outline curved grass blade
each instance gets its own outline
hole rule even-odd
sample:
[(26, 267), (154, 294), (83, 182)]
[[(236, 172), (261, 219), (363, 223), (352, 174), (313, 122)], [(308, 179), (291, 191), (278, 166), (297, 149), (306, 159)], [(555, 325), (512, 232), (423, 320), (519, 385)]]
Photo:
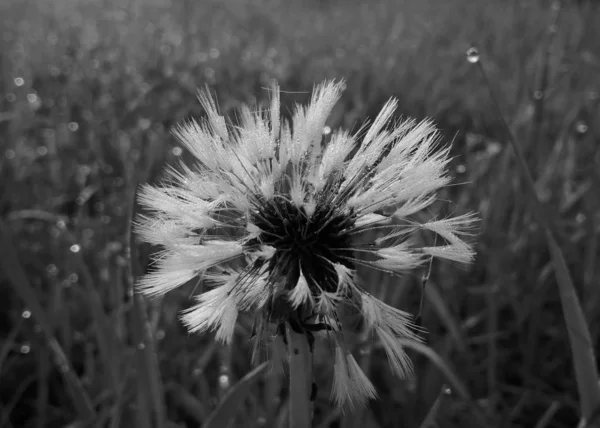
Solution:
[(584, 420), (591, 420), (600, 408), (600, 389), (598, 385), (598, 373), (591, 335), (575, 288), (563, 254), (553, 233), (551, 213), (554, 211), (547, 209), (541, 201), (538, 195), (533, 177), (524, 156), (523, 152), (506, 121), (476, 49), (472, 48), (469, 51), (474, 60), (470, 61), (478, 65), (496, 112), (505, 130), (509, 142), (514, 151), (517, 163), (525, 180), (525, 186), (531, 195), (536, 218), (544, 230), (558, 286), (563, 313), (569, 339), (580, 401), (581, 413)]
[(64, 380), (80, 420), (89, 421), (94, 419), (95, 413), (90, 398), (75, 373), (71, 364), (54, 334), (48, 317), (16, 256), (17, 252), (13, 246), (9, 231), (5, 224), (0, 219), (0, 266), (5, 272), (14, 290), (23, 300), (37, 321), (60, 373)]
[(405, 339), (399, 339), (400, 344), (404, 347), (409, 348), (424, 356), (440, 370), (446, 379), (452, 392), (456, 392), (459, 397), (466, 403), (468, 404), (474, 416), (477, 418), (479, 426), (482, 428), (489, 426), (486, 418), (480, 407), (476, 404), (470, 395), (466, 387), (456, 374), (452, 368), (446, 363), (442, 357), (431, 348), (423, 344)]
[(203, 426), (205, 428), (222, 428), (227, 427), (230, 422), (235, 418), (238, 410), (240, 410), (247, 396), (252, 392), (251, 388), (259, 379), (268, 366), (266, 361), (255, 368), (238, 381), (227, 393), (217, 407), (209, 416)]

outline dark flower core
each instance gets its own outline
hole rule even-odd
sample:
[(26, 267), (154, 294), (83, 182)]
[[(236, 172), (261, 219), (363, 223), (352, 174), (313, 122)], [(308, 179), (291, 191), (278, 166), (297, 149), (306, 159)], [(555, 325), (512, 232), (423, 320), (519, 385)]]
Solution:
[(269, 263), (269, 269), (276, 277), (285, 278), (287, 289), (292, 289), (297, 283), (301, 269), (314, 296), (318, 295), (321, 291), (336, 292), (338, 283), (338, 276), (333, 266), (334, 262), (354, 269), (351, 241), (348, 231), (354, 223), (353, 215), (341, 212), (334, 207), (325, 205), (317, 206), (310, 218), (304, 207), (298, 207), (283, 199), (273, 199), (263, 204), (251, 220), (262, 231), (259, 236), (251, 245), (262, 244), (274, 247), (276, 251)]

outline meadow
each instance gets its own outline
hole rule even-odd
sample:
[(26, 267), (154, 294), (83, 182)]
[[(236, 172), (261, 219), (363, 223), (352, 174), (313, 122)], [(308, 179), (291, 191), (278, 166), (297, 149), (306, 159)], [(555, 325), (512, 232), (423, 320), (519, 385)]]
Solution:
[(250, 323), (240, 322), (233, 347), (218, 346), (210, 335), (189, 335), (178, 319), (178, 312), (191, 304), (189, 286), (160, 299), (146, 299), (133, 292), (134, 278), (143, 272), (153, 249), (136, 241), (129, 247), (130, 218), (136, 185), (160, 179), (164, 166), (189, 157), (169, 131), (175, 123), (204, 115), (195, 95), (205, 84), (218, 99), (221, 112), (233, 116), (242, 103), (265, 103), (272, 78), (286, 91), (281, 102), (291, 110), (294, 102), (307, 102), (313, 85), (327, 79), (345, 79), (347, 88), (328, 125), (356, 130), (365, 119), (374, 117), (391, 95), (399, 98), (401, 115), (433, 118), (452, 148), (454, 182), (440, 197), (439, 213), (479, 212), (475, 262), (466, 268), (436, 261), (424, 289), (421, 271), (397, 279), (370, 277), (370, 290), (392, 305), (417, 313), (422, 298), (421, 324), (427, 329), (426, 347), (409, 350), (415, 366), (414, 377), (404, 381), (392, 376), (380, 345), (366, 339), (357, 341), (355, 354), (381, 394), (365, 408), (341, 413), (329, 400), (331, 373), (325, 354), (316, 354), (317, 391), (314, 427), (456, 427), (576, 427), (580, 419), (580, 403), (569, 340), (551, 255), (502, 123), (478, 67), (465, 60), (466, 49), (476, 45), (502, 114), (525, 156), (582, 303), (596, 355), (600, 354), (600, 283), (598, 238), (600, 231), (600, 4), (591, 1), (493, 0), (371, 0), (252, 0), (127, 0), (5, 0), (0, 3), (0, 335), (0, 427), (283, 427), (288, 404), (285, 376), (250, 364)]

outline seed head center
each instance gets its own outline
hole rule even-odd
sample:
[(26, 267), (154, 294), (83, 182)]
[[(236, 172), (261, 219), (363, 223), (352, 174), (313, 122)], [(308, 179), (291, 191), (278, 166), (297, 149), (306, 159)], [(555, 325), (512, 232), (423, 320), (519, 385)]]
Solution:
[(303, 207), (299, 207), (288, 201), (276, 198), (264, 204), (252, 220), (262, 231), (258, 239), (261, 244), (272, 246), (276, 251), (270, 262), (270, 268), (279, 274), (287, 277), (287, 283), (296, 285), (301, 269), (312, 291), (316, 291), (320, 289), (331, 292), (336, 290), (338, 281), (334, 266), (337, 262), (353, 269), (351, 243), (348, 232), (354, 221), (353, 217), (330, 206), (317, 206), (311, 216)]

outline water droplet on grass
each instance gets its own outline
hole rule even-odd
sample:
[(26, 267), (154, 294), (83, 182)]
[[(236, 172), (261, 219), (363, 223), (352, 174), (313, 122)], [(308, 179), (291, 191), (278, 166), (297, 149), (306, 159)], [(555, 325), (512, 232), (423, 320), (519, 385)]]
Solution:
[(70, 131), (74, 132), (78, 130), (79, 126), (77, 122), (70, 122), (67, 126)]
[(25, 319), (29, 319), (31, 316), (31, 311), (26, 309), (22, 312), (21, 316)]
[(48, 151), (48, 149), (44, 146), (40, 146), (36, 148), (36, 151), (39, 156), (43, 156), (47, 155)]
[(177, 156), (181, 156), (183, 152), (182, 148), (177, 146), (178, 147), (174, 147), (172, 150), (173, 155)]
[(575, 125), (575, 129), (579, 134), (583, 134), (587, 132), (589, 128), (587, 124), (583, 121), (577, 121)]
[(25, 83), (23, 78), (21, 77), (16, 77), (14, 80), (14, 84), (19, 87), (23, 86), (24, 84)]
[(58, 267), (54, 264), (50, 264), (46, 266), (46, 271), (49, 275), (53, 276), (57, 274), (58, 272)]
[(23, 343), (20, 348), (20, 352), (23, 354), (28, 354), (31, 350), (31, 345), (28, 343)]
[(74, 244), (70, 247), (70, 251), (74, 253), (76, 253), (80, 252), (81, 248), (79, 244)]
[(474, 47), (470, 47), (466, 52), (466, 57), (468, 62), (473, 64), (478, 63), (480, 59), (480, 55), (478, 50)]
[(32, 93), (31, 93), (27, 95), (27, 98), (30, 103), (36, 103), (37, 100), (38, 102), (38, 98), (36, 94)]
[(452, 390), (448, 387), (446, 387), (445, 389), (444, 387), (443, 393), (446, 395), (450, 395), (452, 394)]
[(218, 380), (219, 382), (220, 387), (224, 389), (229, 387), (230, 385), (230, 383), (229, 376), (225, 375), (220, 375)]
[(140, 350), (144, 350), (146, 346), (144, 343), (140, 343), (137, 345), (137, 349)]
[(533, 98), (536, 100), (541, 100), (544, 96), (544, 95), (543, 91), (537, 90), (533, 92)]

